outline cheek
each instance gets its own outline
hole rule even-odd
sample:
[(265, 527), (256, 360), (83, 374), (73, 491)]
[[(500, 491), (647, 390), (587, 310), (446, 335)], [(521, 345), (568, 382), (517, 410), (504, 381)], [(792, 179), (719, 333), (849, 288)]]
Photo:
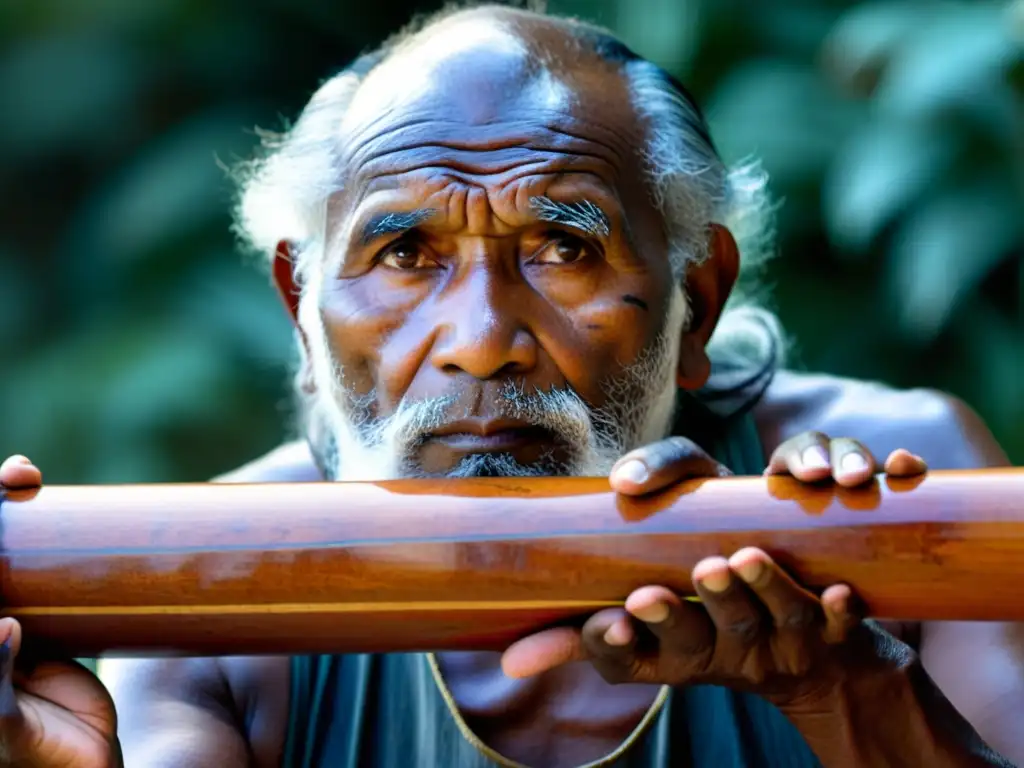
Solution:
[[(338, 280), (325, 288), (321, 305), (321, 313), (331, 354), (344, 370), (346, 385), (363, 394), (380, 387), (379, 369), (382, 349), (389, 339), (402, 325), (407, 313), (408, 301), (381, 301), (380, 287), (372, 285), (373, 280)], [(389, 299), (402, 297), (386, 293)]]
[(345, 370), (346, 384), (362, 395), (375, 390), (378, 407), (384, 413), (390, 412), (404, 396), (426, 360), (435, 336), (435, 326), (422, 316), (421, 309), (435, 289), (431, 281), (398, 278), (382, 279), (379, 272), (371, 272), (361, 277), (336, 281), (324, 292), (323, 317), (331, 352)]
[(582, 280), (560, 281), (553, 285), (534, 284), (538, 291), (543, 291), (547, 303), (560, 315), (561, 322), (537, 325), (536, 330), (545, 348), (571, 385), (591, 403), (600, 403), (604, 396), (601, 387), (605, 380), (636, 360), (662, 329), (661, 319), (666, 313), (668, 295), (666, 289), (659, 289), (648, 275), (617, 273), (604, 279), (586, 278)]

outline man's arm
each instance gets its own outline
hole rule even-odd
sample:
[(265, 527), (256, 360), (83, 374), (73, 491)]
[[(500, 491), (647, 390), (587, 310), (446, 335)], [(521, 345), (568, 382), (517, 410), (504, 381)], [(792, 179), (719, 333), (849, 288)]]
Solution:
[[(280, 766), (288, 712), (288, 659), (281, 657), (157, 659), (102, 659), (99, 674), (114, 699), (118, 720), (118, 734), (126, 768), (240, 768)], [(320, 479), (304, 443), (290, 443), (239, 469), (217, 478), (213, 482), (235, 483), (312, 481)]]
[(132, 768), (247, 768), (253, 763), (248, 744), (239, 727), (225, 679), (215, 659), (118, 659), (101, 661), (101, 677), (113, 697), (118, 715), (118, 733), (125, 766)]
[[(921, 626), (920, 653), (923, 665), (929, 675), (957, 709), (976, 729), (988, 744), (1016, 763), (1024, 764), (1024, 731), (1020, 728), (1024, 713), (1024, 625), (993, 622), (927, 622)], [(943, 398), (949, 412), (946, 419), (951, 426), (943, 431), (960, 434), (961, 440), (950, 440), (942, 469), (1009, 466), (1008, 459), (983, 422), (970, 408), (955, 399)]]
[[(974, 741), (970, 732), (956, 722), (960, 714), (986, 743), (1009, 759), (1024, 765), (1024, 735), (1018, 727), (1024, 708), (1024, 625), (1004, 623), (930, 622), (919, 625), (904, 623), (898, 636), (916, 648), (920, 657), (902, 674), (863, 679), (838, 694), (834, 711), (848, 715), (843, 722), (827, 715), (804, 718), (803, 729), (821, 731), (824, 743), (837, 742), (844, 731), (859, 749), (885, 749), (887, 741), (898, 746), (900, 729), (940, 751), (948, 750), (943, 734), (957, 733), (966, 745)], [(1008, 466), (1009, 461), (985, 424), (967, 405), (948, 395), (930, 390), (897, 391), (880, 385), (825, 376), (783, 374), (761, 413), (762, 433), (769, 448), (810, 428), (859, 440), (879, 459), (902, 447), (925, 458), (931, 469), (963, 469)]]

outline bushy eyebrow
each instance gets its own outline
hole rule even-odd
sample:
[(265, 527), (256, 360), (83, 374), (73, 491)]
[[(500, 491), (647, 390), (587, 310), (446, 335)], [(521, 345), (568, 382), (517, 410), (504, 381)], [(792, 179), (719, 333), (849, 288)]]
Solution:
[(577, 229), (596, 237), (607, 237), (610, 233), (610, 219), (599, 206), (588, 200), (582, 200), (571, 203), (559, 202), (543, 196), (530, 197), (530, 205), (532, 210), (540, 220)]
[(360, 240), (364, 246), (380, 237), (387, 235), (402, 234), (418, 226), (436, 215), (433, 209), (418, 209), (413, 211), (379, 213), (368, 219), (362, 229)]

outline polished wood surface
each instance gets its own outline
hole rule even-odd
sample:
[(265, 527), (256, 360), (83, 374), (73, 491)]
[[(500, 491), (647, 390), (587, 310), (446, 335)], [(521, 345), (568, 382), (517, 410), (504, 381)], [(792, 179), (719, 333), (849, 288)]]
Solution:
[(215, 654), (493, 649), (542, 626), (580, 619), (599, 608), (620, 603), (634, 587), (658, 583), (692, 594), (689, 572), (699, 559), (749, 546), (762, 546), (812, 589), (846, 581), (865, 600), (873, 616), (908, 619), (1024, 620), (1024, 468), (933, 473), (913, 480), (880, 479), (863, 489), (803, 485), (787, 477), (694, 480), (644, 500), (620, 497), (600, 479), (493, 479), (343, 483), (223, 485), (51, 486), (32, 492), (10, 492), (0, 505), (0, 610), (21, 620), (33, 646), (82, 656), (101, 652)]

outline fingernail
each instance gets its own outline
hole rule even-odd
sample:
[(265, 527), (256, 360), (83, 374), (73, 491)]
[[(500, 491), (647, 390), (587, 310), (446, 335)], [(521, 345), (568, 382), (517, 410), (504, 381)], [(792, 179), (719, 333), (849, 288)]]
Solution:
[(606, 630), (603, 638), (605, 643), (612, 646), (624, 646), (628, 644), (631, 638), (631, 633), (627, 627), (623, 626), (622, 622), (617, 621)]
[(856, 452), (850, 452), (843, 457), (841, 463), (841, 470), (845, 473), (849, 473), (860, 472), (869, 469), (869, 465), (865, 458), (860, 454)]
[(731, 580), (728, 571), (715, 571), (702, 579), (701, 584), (707, 589), (712, 592), (719, 593), (724, 592), (730, 584)]
[(830, 464), (828, 455), (823, 447), (817, 445), (807, 448), (801, 455), (801, 463), (805, 469), (819, 469), (828, 468)]
[(756, 559), (743, 564), (736, 569), (741, 577), (747, 584), (754, 584), (759, 580), (764, 571), (764, 564)]
[(645, 482), (649, 478), (649, 473), (645, 464), (639, 460), (634, 459), (626, 462), (616, 470), (615, 475), (617, 479), (629, 481), (633, 483), (638, 484)]
[(632, 611), (632, 615), (648, 624), (655, 624), (663, 622), (669, 616), (669, 606), (662, 602), (657, 602), (652, 605), (646, 607), (642, 609)]

